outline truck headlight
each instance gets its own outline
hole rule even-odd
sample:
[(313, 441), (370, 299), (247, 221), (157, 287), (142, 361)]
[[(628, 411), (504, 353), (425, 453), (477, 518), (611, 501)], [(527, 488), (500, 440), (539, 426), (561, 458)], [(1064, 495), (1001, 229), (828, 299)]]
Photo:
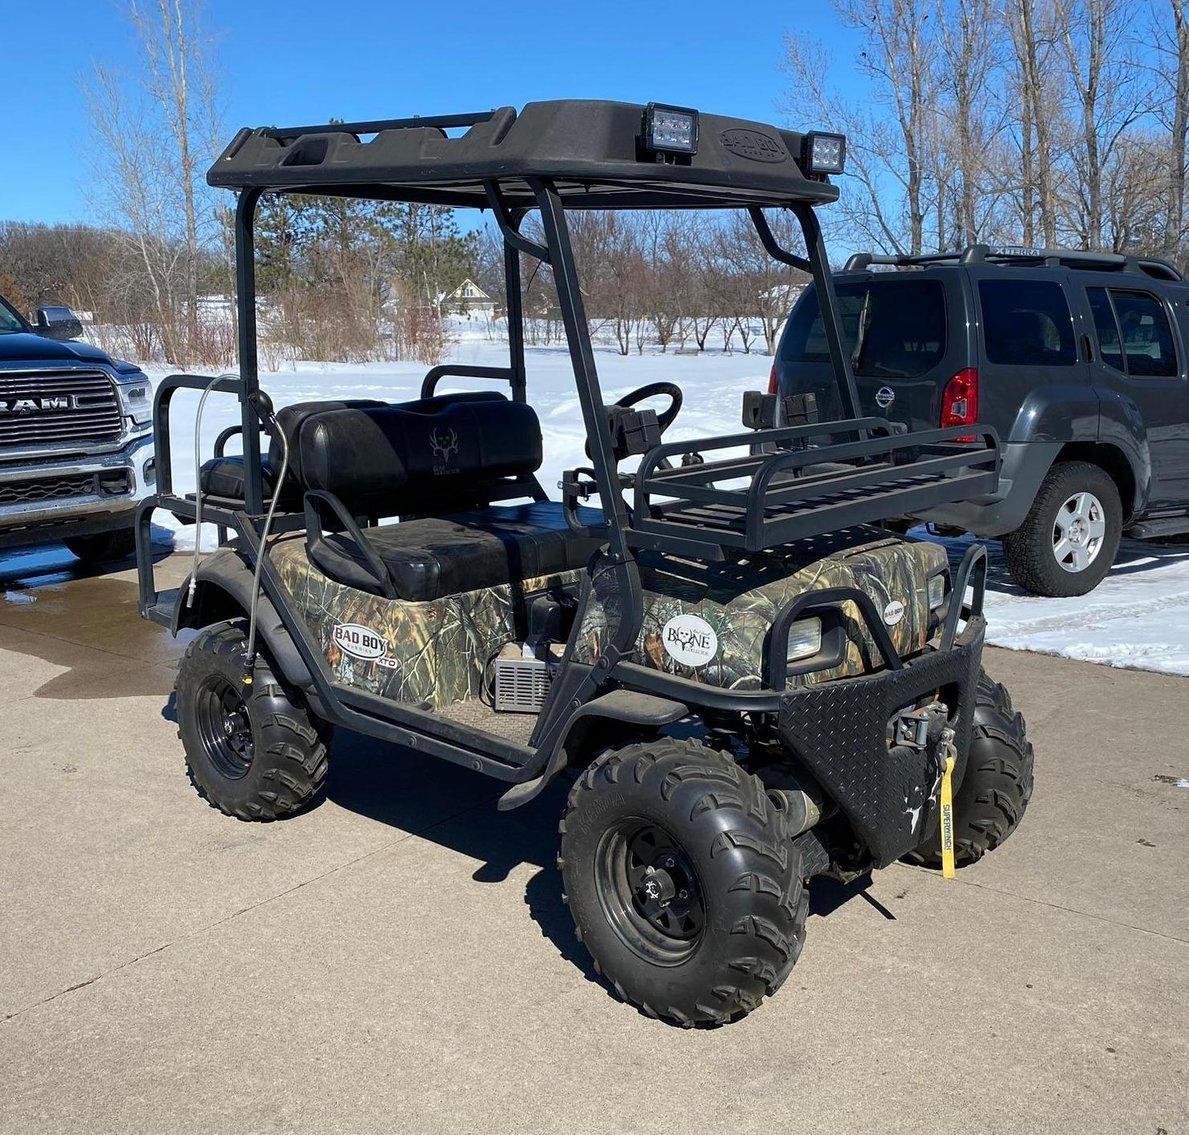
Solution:
[(151, 384), (147, 378), (117, 385), (122, 413), (137, 425), (151, 424), (153, 411)]
[(822, 621), (818, 616), (795, 621), (790, 629), (787, 652), (787, 663), (792, 664), (813, 657), (822, 650)]
[(944, 601), (946, 580), (944, 574), (937, 574), (928, 581), (927, 592), (928, 607), (930, 611), (936, 610), (941, 607)]

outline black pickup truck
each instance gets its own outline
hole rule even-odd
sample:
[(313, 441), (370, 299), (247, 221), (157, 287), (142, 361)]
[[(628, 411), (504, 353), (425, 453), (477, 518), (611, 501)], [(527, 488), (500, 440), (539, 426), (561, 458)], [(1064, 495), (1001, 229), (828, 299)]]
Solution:
[(151, 388), (148, 378), (133, 364), (113, 359), (89, 343), (75, 340), (83, 333), (80, 322), (68, 308), (41, 308), (34, 327), (0, 296), (0, 549), (61, 539), (80, 558), (91, 561), (113, 560), (131, 555), (136, 504), (151, 492), (154, 477)]
[[(1097, 586), (1111, 566), (1122, 534), (1143, 539), (1189, 532), (1189, 286), (1173, 266), (1157, 259), (1057, 250), (993, 249), (978, 244), (960, 252), (912, 257), (855, 254), (834, 279), (863, 411), (919, 428), (979, 423), (995, 427), (1004, 443), (1001, 487), (993, 495), (939, 508), (921, 517), (943, 528), (1001, 538), (1012, 579), (1032, 593), (1059, 596), (1083, 595)], [(785, 395), (814, 393), (822, 419), (845, 417), (830, 376), (827, 347), (816, 296), (810, 287), (798, 300), (782, 335), (773, 369), (772, 388)]]

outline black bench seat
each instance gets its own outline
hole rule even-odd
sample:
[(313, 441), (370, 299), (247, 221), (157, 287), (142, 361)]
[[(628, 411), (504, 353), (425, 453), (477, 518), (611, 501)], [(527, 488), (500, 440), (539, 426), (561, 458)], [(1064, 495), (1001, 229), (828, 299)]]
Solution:
[[(567, 527), (560, 504), (548, 500), (510, 506), (496, 506), (439, 518), (422, 518), (362, 529), (360, 534), (385, 567), (395, 596), (405, 601), (423, 602), (461, 593), (585, 567), (605, 540), (576, 534)], [(308, 547), (310, 558), (323, 573), (346, 585), (379, 594), (375, 578), (355, 539), (347, 533), (330, 533)], [(584, 524), (596, 525), (602, 522), (601, 510), (582, 509), (579, 516)]]

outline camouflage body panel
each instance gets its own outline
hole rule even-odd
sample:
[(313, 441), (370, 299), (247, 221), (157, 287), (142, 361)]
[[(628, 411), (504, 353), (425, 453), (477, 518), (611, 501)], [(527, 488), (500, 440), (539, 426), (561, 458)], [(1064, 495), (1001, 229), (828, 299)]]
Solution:
[(278, 540), (270, 549), (271, 558), (293, 602), (325, 656), (336, 681), (396, 701), (438, 708), (481, 694), (487, 661), (506, 643), (524, 638), (522, 619), (526, 597), (565, 590), (575, 594), (583, 572), (576, 571), (419, 602), (392, 600), (352, 588), (330, 579), (308, 560), (302, 535)]
[[(706, 684), (743, 691), (761, 689), (769, 630), (782, 608), (806, 592), (838, 587), (852, 587), (870, 594), (879, 613), (896, 600), (904, 604), (903, 618), (887, 628), (897, 652), (904, 658), (922, 649), (929, 636), (927, 579), (948, 565), (944, 548), (932, 543), (894, 538), (872, 529), (856, 529), (749, 556), (743, 561), (709, 564), (665, 556), (641, 556), (640, 565), (645, 607), (644, 623), (631, 661)], [(789, 685), (807, 685), (864, 673), (878, 666), (879, 654), (854, 602), (841, 604), (846, 641), (842, 662), (835, 667), (789, 678)], [(681, 614), (699, 616), (717, 635), (718, 651), (706, 664), (695, 667), (679, 663), (662, 645), (662, 630), (670, 620)], [(607, 631), (607, 616), (601, 604), (593, 597), (580, 626), (574, 658), (589, 664), (598, 659)]]

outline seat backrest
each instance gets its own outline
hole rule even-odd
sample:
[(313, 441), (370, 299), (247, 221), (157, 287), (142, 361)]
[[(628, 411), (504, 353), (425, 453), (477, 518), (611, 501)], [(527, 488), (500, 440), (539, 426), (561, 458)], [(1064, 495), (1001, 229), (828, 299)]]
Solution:
[[(387, 404), (381, 401), (372, 399), (355, 399), (351, 400), (325, 400), (297, 403), (281, 408), (276, 414), (276, 421), (287, 442), (289, 450), (289, 478), (291, 482), (300, 486), (303, 482), (300, 450), (297, 441), (301, 427), (309, 417), (332, 410), (378, 408)], [(283, 456), (279, 442), (270, 436), (268, 464), (275, 473), (280, 472)]]
[(300, 427), (297, 448), (304, 486), (334, 493), (353, 514), (380, 516), (449, 513), (497, 499), (501, 483), (509, 478), (534, 474), (542, 462), (542, 435), (535, 411), (524, 403), (511, 401), (495, 391), (446, 395), (403, 404), (330, 410), (307, 417)]

